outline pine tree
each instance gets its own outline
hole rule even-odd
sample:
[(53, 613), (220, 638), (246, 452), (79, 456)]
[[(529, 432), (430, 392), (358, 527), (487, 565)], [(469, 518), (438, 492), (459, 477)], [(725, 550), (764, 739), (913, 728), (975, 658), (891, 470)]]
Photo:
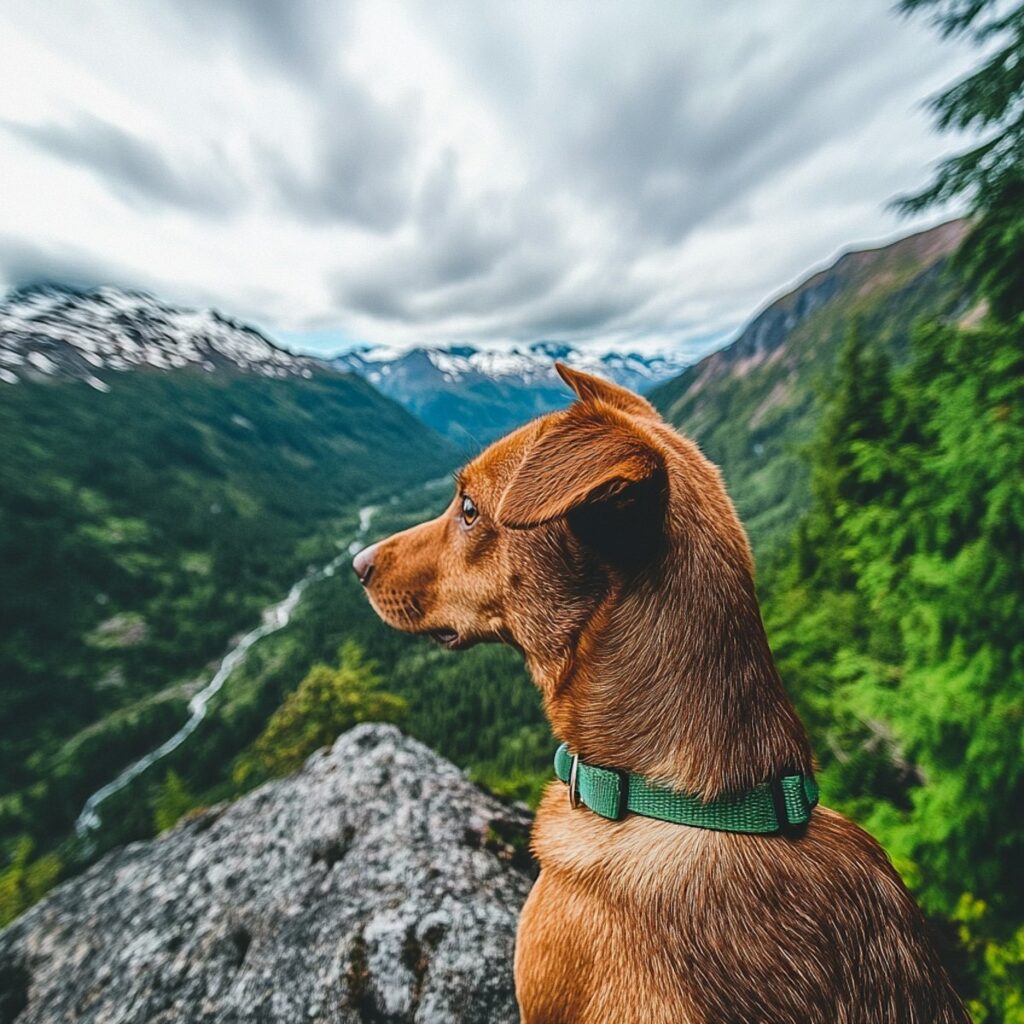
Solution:
[(1015, 329), (993, 325), (970, 333), (935, 324), (917, 332), (914, 361), (897, 378), (889, 441), (863, 450), (861, 465), (884, 464), (889, 476), (876, 498), (846, 512), (844, 530), (858, 594), (872, 619), (874, 633), (890, 628), (897, 639), (885, 652), (895, 667), (894, 686), (881, 686), (873, 679), (851, 690), (850, 697), (861, 714), (885, 719), (926, 783), (913, 791), (913, 813), (886, 825), (889, 843), (924, 867), (924, 896), (933, 908), (949, 913), (965, 889), (1012, 917), (1024, 914), (1024, 895), (1014, 883), (1016, 864), (1024, 859), (1024, 824), (1018, 817), (1024, 802), (1024, 767), (1020, 762), (1020, 739), (1024, 722), (1024, 594), (1020, 574), (1024, 512), (1024, 358)]
[(189, 790), (183, 778), (177, 772), (169, 771), (158, 791), (153, 804), (154, 826), (158, 833), (173, 827), (184, 814), (196, 807), (196, 799)]
[(943, 131), (977, 130), (984, 137), (980, 143), (942, 162), (931, 184), (920, 193), (902, 198), (897, 205), (907, 212), (916, 212), (959, 196), (966, 197), (974, 228), (957, 257), (968, 278), (988, 297), (993, 316), (1010, 323), (1024, 312), (1024, 3), (1008, 8), (997, 0), (902, 0), (898, 8), (905, 13), (929, 11), (942, 37), (965, 37), (993, 48), (980, 67), (929, 101), (938, 128)]
[(314, 665), (296, 689), (273, 715), (262, 733), (247, 751), (239, 757), (234, 770), (234, 779), (238, 785), (248, 785), (263, 779), (287, 774), (300, 768), (307, 757), (318, 749), (332, 743), (338, 734), (361, 722), (376, 721), (395, 722), (403, 719), (407, 710), (406, 701), (379, 689), (381, 681), (373, 662), (367, 661), (356, 643), (349, 641), (344, 644), (339, 653), (340, 664), (337, 668), (322, 664)]
[(819, 428), (817, 438), (809, 453), (812, 464), (811, 488), (814, 499), (812, 514), (805, 518), (799, 540), (803, 576), (815, 576), (821, 584), (835, 586), (849, 577), (844, 565), (842, 545), (833, 542), (848, 506), (871, 499), (873, 485), (864, 478), (858, 465), (858, 446), (884, 438), (886, 405), (890, 398), (890, 363), (883, 351), (865, 344), (860, 324), (855, 323), (849, 328), (840, 353), (832, 387)]
[(915, 332), (910, 365), (889, 375), (882, 402), (877, 398), (882, 375), (869, 372), (851, 340), (814, 449), (815, 499), (802, 526), (803, 543), (814, 546), (795, 561), (767, 609), (771, 633), (784, 675), (812, 730), (820, 754), (823, 789), (832, 805), (852, 815), (879, 838), (929, 911), (956, 922), (981, 1000), (974, 1008), (977, 1019), (1018, 1023), (1024, 1010), (1024, 894), (1017, 880), (1024, 857), (1024, 764), (1021, 759), (1024, 710), (1024, 459), (1024, 356), (1018, 329), (991, 322), (968, 332), (946, 324), (923, 325)]

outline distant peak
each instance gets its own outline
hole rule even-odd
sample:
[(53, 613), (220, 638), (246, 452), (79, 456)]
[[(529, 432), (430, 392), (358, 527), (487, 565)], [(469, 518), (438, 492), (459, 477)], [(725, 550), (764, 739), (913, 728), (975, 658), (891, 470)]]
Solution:
[(311, 376), (318, 370), (326, 370), (325, 364), (313, 358), (297, 356), (274, 344), (255, 328), (212, 309), (194, 310), (168, 304), (146, 293), (109, 286), (82, 289), (53, 285), (41, 285), (15, 291), (0, 303), (0, 382), (12, 384), (24, 379), (44, 377), (71, 377), (81, 379), (102, 392), (110, 389), (111, 371), (120, 372), (136, 369), (173, 370), (191, 366), (209, 373), (225, 367), (266, 377)]

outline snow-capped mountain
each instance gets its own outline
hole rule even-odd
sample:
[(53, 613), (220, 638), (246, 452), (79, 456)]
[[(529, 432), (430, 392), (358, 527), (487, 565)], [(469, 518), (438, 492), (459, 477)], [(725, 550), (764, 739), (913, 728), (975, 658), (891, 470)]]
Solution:
[(530, 418), (567, 405), (572, 397), (556, 374), (553, 363), (557, 360), (642, 392), (681, 373), (687, 365), (667, 355), (646, 356), (636, 353), (594, 353), (565, 344), (538, 342), (530, 345), (504, 350), (462, 346), (412, 349), (404, 352), (380, 348), (361, 348), (338, 356), (331, 362), (336, 368), (360, 374), (386, 394), (407, 407), (435, 429), (462, 444), (472, 446), (482, 444)]
[(557, 383), (557, 376), (553, 364), (557, 360), (579, 369), (598, 374), (634, 390), (643, 391), (682, 372), (688, 364), (663, 354), (647, 356), (636, 353), (594, 353), (565, 344), (541, 341), (526, 346), (504, 350), (462, 346), (438, 348), (418, 348), (402, 352), (385, 348), (359, 348), (338, 356), (333, 361), (336, 367), (358, 373), (376, 384), (387, 385), (390, 379), (410, 377), (410, 370), (436, 377), (448, 384), (469, 382), (477, 378), (518, 382), (524, 384)]
[(311, 377), (316, 369), (326, 369), (322, 361), (292, 354), (272, 343), (258, 331), (210, 309), (198, 311), (173, 307), (147, 294), (106, 287), (85, 291), (45, 287), (16, 291), (0, 302), (0, 383), (15, 384), (19, 379), (59, 375), (77, 377), (101, 391), (109, 389), (111, 372), (140, 367), (171, 369), (192, 366), (208, 371), (227, 366), (269, 377)]
[(666, 355), (645, 356), (635, 353), (594, 353), (568, 345), (545, 342), (510, 349), (458, 346), (400, 351), (366, 347), (327, 360), (290, 353), (254, 328), (212, 309), (194, 310), (178, 307), (147, 294), (108, 286), (85, 290), (48, 286), (15, 291), (0, 301), (0, 386), (50, 378), (74, 378), (104, 393), (114, 386), (119, 373), (139, 368), (168, 371), (184, 368), (209, 372), (228, 369), (274, 378), (309, 378), (341, 372), (356, 374), (467, 450), (479, 446), (531, 418), (568, 404), (572, 397), (553, 369), (556, 359), (643, 392), (678, 374), (686, 365)]

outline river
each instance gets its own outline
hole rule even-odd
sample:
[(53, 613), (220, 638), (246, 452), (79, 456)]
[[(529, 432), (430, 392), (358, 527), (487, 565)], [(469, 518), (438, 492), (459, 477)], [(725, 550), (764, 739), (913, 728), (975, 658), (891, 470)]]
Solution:
[(370, 505), (359, 509), (357, 534), (346, 549), (325, 565), (307, 574), (293, 585), (283, 600), (265, 609), (259, 625), (240, 638), (224, 656), (210, 682), (192, 697), (188, 704), (189, 717), (179, 730), (158, 747), (130, 764), (115, 778), (92, 794), (85, 803), (76, 821), (75, 829), (78, 836), (85, 836), (102, 824), (99, 809), (105, 800), (125, 788), (150, 767), (180, 747), (205, 719), (211, 700), (221, 689), (235, 668), (243, 662), (249, 649), (259, 640), (282, 629), (288, 624), (306, 589), (311, 583), (331, 576), (359, 550), (369, 530), (378, 506)]

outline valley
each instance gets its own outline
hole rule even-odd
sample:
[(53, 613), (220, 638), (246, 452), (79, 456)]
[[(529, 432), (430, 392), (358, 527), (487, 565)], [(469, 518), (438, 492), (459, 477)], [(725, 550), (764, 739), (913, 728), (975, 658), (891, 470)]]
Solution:
[(15, 295), (0, 304), (0, 360), (18, 379), (0, 384), (0, 556), (5, 576), (0, 608), (5, 626), (0, 642), (0, 847), (9, 853), (27, 842), (38, 852), (63, 844), (88, 795), (181, 728), (232, 638), (253, 629), (264, 609), (313, 567), (340, 556), (358, 528), (359, 509), (377, 497), (437, 476), (455, 464), (455, 451), (406, 412), (357, 378), (279, 349), (256, 332), (210, 314), (200, 315), (108, 289), (85, 294), (52, 290)]
[(211, 702), (221, 690), (233, 671), (243, 662), (250, 648), (265, 637), (287, 627), (306, 589), (314, 582), (332, 576), (340, 569), (347, 569), (349, 560), (365, 543), (377, 506), (368, 504), (358, 511), (358, 528), (352, 541), (329, 562), (317, 569), (307, 573), (290, 588), (285, 598), (263, 610), (260, 624), (242, 636), (226, 653), (210, 681), (188, 701), (189, 717), (181, 728), (154, 750), (128, 765), (117, 777), (88, 797), (75, 823), (75, 831), (79, 838), (101, 827), (100, 807), (107, 799), (129, 786), (133, 781), (180, 747), (205, 720)]

